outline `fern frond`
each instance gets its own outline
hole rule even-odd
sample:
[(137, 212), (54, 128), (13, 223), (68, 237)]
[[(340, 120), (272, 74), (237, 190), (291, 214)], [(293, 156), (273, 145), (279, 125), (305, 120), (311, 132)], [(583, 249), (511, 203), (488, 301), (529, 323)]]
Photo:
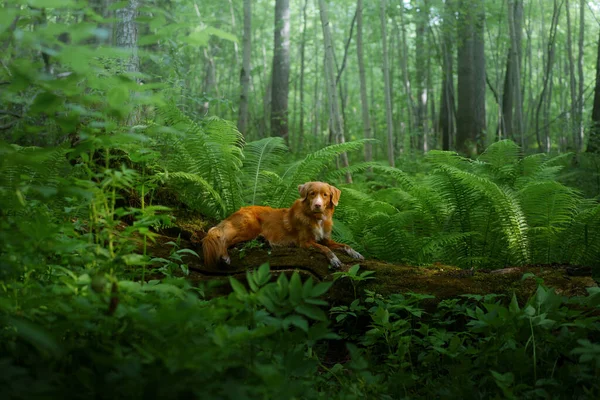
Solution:
[(247, 143), (244, 149), (244, 153), (245, 157), (243, 165), (243, 169), (246, 179), (247, 186), (251, 194), (250, 203), (256, 205), (257, 197), (257, 193), (259, 193), (259, 185), (264, 185), (264, 180), (268, 175), (262, 174), (266, 170), (272, 170), (279, 166), (282, 162), (283, 158), (288, 151), (288, 149), (283, 138), (279, 137), (270, 137), (256, 141)]
[(275, 188), (273, 196), (270, 202), (274, 207), (287, 207), (297, 198), (297, 186), (303, 183), (314, 180), (318, 173), (324, 169), (327, 164), (340, 154), (360, 149), (367, 140), (357, 140), (328, 146), (313, 153), (308, 154), (302, 161), (296, 164), (285, 173), (285, 185), (280, 187)]

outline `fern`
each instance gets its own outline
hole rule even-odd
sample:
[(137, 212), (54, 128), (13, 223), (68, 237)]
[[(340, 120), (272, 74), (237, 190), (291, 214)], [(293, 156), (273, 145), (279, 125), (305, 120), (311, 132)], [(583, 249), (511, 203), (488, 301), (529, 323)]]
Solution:
[(329, 162), (342, 153), (360, 149), (367, 140), (361, 140), (331, 145), (308, 155), (301, 162), (295, 163), (289, 168), (282, 177), (285, 184), (274, 188), (270, 188), (274, 193), (269, 203), (276, 207), (285, 207), (292, 203), (297, 197), (297, 186), (307, 181), (314, 180), (318, 173), (322, 171)]
[[(175, 133), (166, 133), (158, 132), (157, 139), (164, 158), (163, 165), (170, 174), (165, 175), (166, 178), (173, 177), (180, 182), (184, 177), (195, 184), (187, 192), (186, 198), (189, 205), (195, 208), (202, 204), (211, 204), (206, 201), (196, 202), (192, 200), (194, 196), (205, 196), (208, 192), (214, 201), (214, 193), (218, 192), (221, 200), (219, 206), (211, 206), (207, 209), (199, 209), (209, 216), (217, 218), (223, 218), (236, 210), (244, 204), (242, 196), (242, 184), (240, 179), (243, 156), (242, 147), (244, 143), (242, 135), (232, 123), (215, 117), (209, 117), (197, 123), (188, 117), (175, 107), (170, 106), (162, 109), (159, 114), (166, 125), (172, 128)], [(192, 179), (191, 175), (173, 175), (173, 171), (196, 175), (199, 179)], [(194, 188), (198, 189), (197, 193), (193, 193)]]
[(288, 149), (282, 137), (271, 137), (248, 143), (247, 143), (244, 149), (244, 153), (245, 157), (243, 165), (243, 169), (251, 196), (250, 201), (251, 204), (256, 204), (257, 200), (257, 194), (260, 194), (261, 188), (267, 186), (266, 183), (270, 183), (269, 178), (273, 176), (269, 174), (270, 170), (276, 169), (282, 162), (283, 158), (288, 151)]

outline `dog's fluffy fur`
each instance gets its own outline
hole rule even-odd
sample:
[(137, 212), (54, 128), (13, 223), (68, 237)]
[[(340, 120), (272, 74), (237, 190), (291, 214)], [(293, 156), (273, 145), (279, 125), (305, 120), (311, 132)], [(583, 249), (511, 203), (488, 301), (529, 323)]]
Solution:
[(273, 246), (296, 246), (304, 248), (315, 248), (321, 251), (328, 259), (332, 267), (339, 268), (342, 264), (331, 249), (341, 249), (355, 259), (364, 259), (360, 254), (347, 245), (335, 242), (330, 237), (333, 224), (332, 218), (335, 208), (338, 204), (341, 191), (333, 186), (322, 182), (308, 182), (298, 187), (300, 199), (296, 200), (290, 208), (276, 209), (270, 207), (258, 206), (243, 207), (216, 226), (210, 229), (203, 241), (204, 264), (214, 267), (222, 260), (229, 265), (230, 259), (227, 250), (230, 246), (262, 236)]

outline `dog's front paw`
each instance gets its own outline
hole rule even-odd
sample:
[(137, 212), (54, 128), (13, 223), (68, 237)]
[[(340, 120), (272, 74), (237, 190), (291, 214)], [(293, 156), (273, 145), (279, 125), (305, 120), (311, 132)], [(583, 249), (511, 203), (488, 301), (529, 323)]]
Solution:
[(364, 257), (359, 253), (353, 249), (349, 247), (348, 246), (345, 250), (348, 255), (355, 259), (364, 260)]
[(341, 268), (343, 264), (339, 259), (337, 256), (333, 255), (333, 256), (330, 260), (331, 269), (337, 269)]

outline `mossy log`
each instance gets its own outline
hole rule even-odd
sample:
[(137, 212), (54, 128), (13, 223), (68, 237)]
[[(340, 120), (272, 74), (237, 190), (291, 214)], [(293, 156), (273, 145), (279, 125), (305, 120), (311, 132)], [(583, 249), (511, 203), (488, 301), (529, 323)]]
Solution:
[[(547, 286), (555, 288), (558, 293), (568, 296), (587, 294), (585, 288), (598, 285), (585, 270), (583, 275), (579, 269), (576, 274), (566, 265), (522, 266), (491, 271), (477, 270), (466, 270), (446, 265), (422, 266), (411, 266), (389, 263), (376, 260), (357, 261), (349, 257), (344, 253), (336, 252), (346, 270), (356, 264), (360, 264), (361, 270), (375, 271), (374, 279), (360, 283), (360, 288), (373, 290), (383, 295), (410, 292), (435, 295), (435, 302), (465, 294), (478, 294), (483, 295), (493, 293), (511, 295), (515, 292), (522, 303), (536, 290), (537, 284), (534, 278), (522, 279), (525, 273), (531, 273), (542, 279)], [(269, 263), (272, 273), (276, 276), (282, 273), (290, 274), (297, 270), (304, 278), (311, 277), (317, 281), (324, 281), (334, 279), (326, 257), (318, 251), (289, 247), (278, 247), (270, 248), (265, 244), (256, 248), (240, 247), (230, 249), (231, 265), (222, 265), (216, 268), (208, 268), (203, 263), (201, 255), (201, 245), (196, 237), (189, 235), (179, 235), (181, 248), (189, 248), (200, 254), (200, 258), (187, 254), (185, 260), (190, 270), (188, 278), (196, 284), (203, 282), (223, 283), (217, 293), (229, 292), (228, 277), (232, 276), (245, 283), (246, 270), (257, 268), (265, 262)], [(333, 303), (346, 303), (354, 300), (354, 292), (350, 283), (346, 278), (336, 281), (329, 294), (329, 301)], [(160, 235), (154, 244), (149, 245), (148, 252), (155, 257), (168, 258), (172, 248), (167, 242), (178, 240), (170, 235)]]

